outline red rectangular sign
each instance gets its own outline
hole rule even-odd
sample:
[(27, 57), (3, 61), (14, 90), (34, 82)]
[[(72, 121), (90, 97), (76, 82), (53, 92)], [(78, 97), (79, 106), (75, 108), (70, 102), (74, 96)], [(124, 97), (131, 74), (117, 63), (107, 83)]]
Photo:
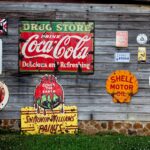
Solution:
[(21, 24), (20, 34), (19, 55), (19, 66), (20, 72), (66, 72), (73, 73), (77, 72), (88, 73), (93, 73), (94, 69), (94, 60), (93, 56), (94, 52), (93, 37), (93, 30), (94, 26), (93, 22), (52, 22), (46, 21), (48, 22), (38, 21), (22, 21)]

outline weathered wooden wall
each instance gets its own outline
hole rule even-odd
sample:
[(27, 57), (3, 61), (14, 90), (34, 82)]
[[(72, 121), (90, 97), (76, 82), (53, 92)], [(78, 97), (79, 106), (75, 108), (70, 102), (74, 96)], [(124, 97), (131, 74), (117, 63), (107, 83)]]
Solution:
[[(64, 87), (66, 105), (78, 105), (79, 119), (82, 120), (88, 120), (92, 118), (96, 120), (141, 120), (150, 121), (150, 88), (149, 84), (150, 68), (150, 6), (138, 5), (96, 4), (98, 5), (90, 4), (83, 4), (39, 3), (13, 3), (0, 2), (0, 17), (4, 17), (8, 18), (8, 36), (4, 36), (0, 37), (3, 41), (3, 73), (0, 77), (0, 80), (5, 82), (9, 88), (10, 96), (9, 101), (4, 110), (0, 112), (0, 119), (20, 119), (20, 108), (26, 106), (33, 106), (33, 94), (36, 84), (39, 82), (42, 75), (37, 74), (35, 75), (22, 75), (18, 73), (18, 27), (20, 18), (40, 19), (63, 20), (80, 20), (84, 21), (89, 20), (95, 21), (95, 71), (94, 75), (57, 75), (58, 80)], [(131, 104), (114, 104), (110, 95), (107, 94), (105, 90), (105, 82), (108, 76), (112, 71), (118, 69), (127, 69), (136, 75), (139, 81), (139, 92), (132, 99)], [(129, 30), (129, 47), (122, 51), (131, 52), (131, 62), (126, 64), (124, 63), (114, 63), (114, 53), (118, 51), (115, 46), (115, 36), (116, 30)], [(147, 64), (137, 64), (137, 53), (138, 45), (136, 41), (136, 36), (140, 33), (146, 33), (149, 38), (147, 45)]]

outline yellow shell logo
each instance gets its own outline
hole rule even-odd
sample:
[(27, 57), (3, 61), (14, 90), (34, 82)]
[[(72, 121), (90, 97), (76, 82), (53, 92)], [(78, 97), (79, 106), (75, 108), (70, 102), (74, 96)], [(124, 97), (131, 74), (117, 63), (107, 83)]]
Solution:
[(111, 73), (106, 82), (106, 91), (110, 94), (112, 95), (114, 103), (115, 102), (116, 104), (116, 102), (123, 103), (129, 103), (131, 99), (131, 96), (137, 93), (138, 91), (138, 80), (136, 78), (132, 73), (127, 70), (118, 70)]

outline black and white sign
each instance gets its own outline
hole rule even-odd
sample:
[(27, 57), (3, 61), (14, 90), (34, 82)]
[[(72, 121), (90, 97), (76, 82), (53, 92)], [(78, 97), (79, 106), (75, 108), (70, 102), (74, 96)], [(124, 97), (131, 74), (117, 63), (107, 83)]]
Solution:
[(136, 41), (137, 39), (137, 43), (142, 45), (147, 43), (148, 39), (147, 35), (145, 34), (140, 34), (138, 35)]
[(115, 62), (130, 62), (130, 53), (115, 53)]

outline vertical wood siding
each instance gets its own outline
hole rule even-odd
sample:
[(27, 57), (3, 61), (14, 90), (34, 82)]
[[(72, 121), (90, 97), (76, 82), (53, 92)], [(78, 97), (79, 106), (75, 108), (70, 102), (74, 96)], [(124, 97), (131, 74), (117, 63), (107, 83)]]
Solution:
[[(65, 99), (66, 105), (78, 105), (79, 119), (82, 120), (87, 120), (91, 119), (100, 120), (141, 120), (150, 121), (150, 90), (149, 81), (150, 71), (150, 6), (138, 5), (96, 4), (98, 5), (90, 4), (83, 4), (39, 3), (12, 3), (0, 2), (0, 17), (4, 17), (8, 18), (8, 35), (0, 37), (3, 42), (3, 73), (0, 77), (0, 80), (5, 82), (9, 88), (10, 96), (9, 101), (4, 110), (0, 112), (0, 119), (20, 119), (20, 108), (26, 106), (33, 106), (33, 94), (36, 84), (38, 84), (42, 75), (38, 74), (30, 75), (22, 75), (18, 73), (18, 39), (19, 37), (18, 32), (19, 20), (20, 18), (39, 19), (62, 20), (78, 20), (87, 21), (91, 20), (95, 22), (95, 73), (92, 75), (57, 75), (59, 83), (63, 85), (65, 94)], [(105, 92), (105, 83), (108, 76), (111, 72), (119, 69), (126, 69), (135, 74), (139, 81), (139, 91), (132, 99), (130, 104), (114, 104), (110, 95)], [(126, 64), (124, 63), (114, 63), (114, 53), (119, 51), (116, 47), (115, 46), (115, 36), (116, 30), (125, 30), (129, 31), (129, 47), (120, 51), (129, 52), (131, 53), (131, 62)], [(149, 37), (149, 41), (146, 45), (147, 51), (147, 64), (137, 64), (137, 55), (138, 45), (136, 41), (136, 36), (140, 33), (145, 33)]]

